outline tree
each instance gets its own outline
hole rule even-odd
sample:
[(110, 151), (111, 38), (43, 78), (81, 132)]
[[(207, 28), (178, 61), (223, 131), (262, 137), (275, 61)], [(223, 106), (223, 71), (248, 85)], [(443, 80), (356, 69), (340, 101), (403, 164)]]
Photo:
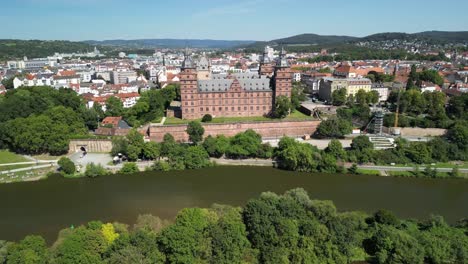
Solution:
[(365, 136), (358, 136), (352, 140), (351, 147), (351, 149), (359, 151), (362, 151), (368, 149), (373, 149), (373, 145), (370, 141), (369, 137)]
[(377, 263), (423, 263), (424, 259), (424, 251), (423, 249), (415, 238), (403, 231), (390, 226), (380, 226), (370, 240), (369, 244), (372, 244), (372, 247), (366, 251), (371, 255), (375, 255)]
[(332, 104), (335, 106), (340, 106), (345, 104), (346, 102), (347, 92), (345, 88), (341, 88), (341, 89), (334, 90), (332, 93)]
[(368, 94), (365, 90), (361, 89), (355, 94), (356, 103), (362, 106), (363, 106), (367, 105), (369, 100), (368, 99)]
[(193, 208), (188, 209), (183, 209), (177, 216), (174, 224), (164, 229), (157, 238), (157, 243), (160, 249), (166, 255), (168, 263), (199, 263), (206, 262), (211, 254), (210, 241), (207, 235), (208, 229), (212, 223), (212, 215), (207, 209)]
[(283, 137), (278, 144), (278, 148), (275, 154), (275, 157), (279, 165), (279, 167), (287, 170), (298, 171), (305, 171), (309, 172), (317, 170), (317, 165), (314, 154), (317, 151), (309, 144), (302, 144), (291, 138), (287, 137)]
[(230, 146), (226, 152), (226, 156), (237, 159), (242, 158), (256, 157), (256, 156), (260, 149), (262, 145), (262, 139), (260, 135), (251, 129), (249, 129), (244, 132), (238, 133), (234, 137), (230, 138)]
[(346, 157), (346, 153), (340, 141), (336, 139), (332, 139), (325, 150), (325, 152), (330, 154), (338, 159), (343, 159)]
[(143, 149), (145, 145), (144, 138), (142, 134), (135, 129), (133, 129), (127, 134), (126, 138), (128, 142), (127, 153), (129, 160), (135, 161), (140, 158), (143, 154)]
[(117, 117), (118, 116), (122, 116), (124, 112), (123, 104), (121, 100), (118, 97), (112, 96), (108, 98), (106, 102), (106, 112), (105, 112), (107, 116), (113, 116)]
[(131, 174), (139, 172), (139, 169), (136, 163), (132, 162), (126, 162), (128, 163), (124, 163), (123, 166), (119, 171), (119, 173), (124, 174)]
[(186, 132), (189, 136), (189, 139), (192, 143), (197, 144), (203, 140), (203, 135), (205, 131), (205, 130), (201, 124), (201, 123), (196, 121), (192, 121), (188, 124)]
[(49, 257), (47, 248), (45, 240), (39, 236), (26, 236), (23, 240), (10, 246), (8, 250), (7, 263), (16, 264), (26, 264), (47, 263)]
[(89, 228), (81, 226), (73, 230), (57, 244), (56, 244), (53, 252), (54, 258), (59, 263), (67, 264), (80, 263), (102, 263), (102, 255), (108, 247), (108, 242), (102, 233), (101, 229), (102, 227), (102, 223), (96, 223), (96, 228)]
[(292, 105), (290, 100), (287, 96), (281, 95), (282, 96), (278, 96), (275, 101), (275, 106), (273, 110), (273, 116), (276, 118), (284, 118), (289, 115)]
[(16, 76), (11, 77), (7, 78), (6, 78), (1, 81), (1, 83), (7, 90), (14, 89), (14, 87), (13, 80), (14, 80)]
[(352, 131), (352, 125), (349, 121), (338, 118), (329, 118), (329, 119), (322, 121), (319, 125), (316, 132), (319, 137), (332, 138), (343, 138), (346, 134), (350, 134)]
[(302, 86), (298, 85), (293, 85), (291, 93), (291, 105), (292, 110), (295, 110), (300, 108), (302, 102), (304, 102), (307, 98), (305, 94), (304, 93), (304, 89)]
[(213, 263), (227, 264), (234, 263), (243, 263), (243, 258), (244, 256), (250, 248), (250, 243), (247, 238), (246, 228), (243, 222), (240, 208), (235, 208), (227, 206), (217, 206), (213, 209), (218, 212), (219, 220), (209, 230), (210, 237), (212, 238), (211, 242), (212, 248), (212, 256), (211, 258)]
[(163, 136), (163, 141), (161, 144), (161, 148), (160, 150), (161, 156), (165, 156), (165, 157), (169, 156), (171, 152), (176, 148), (174, 147), (178, 144), (175, 141), (174, 137), (171, 134), (167, 133)]
[(75, 173), (76, 169), (75, 165), (69, 158), (65, 157), (61, 157), (58, 162), (58, 164), (65, 175), (72, 175)]
[(170, 222), (159, 218), (150, 214), (144, 214), (142, 215), (138, 215), (136, 222), (133, 227), (133, 230), (137, 231), (139, 230), (143, 230), (148, 232), (152, 232), (156, 234), (158, 233), (164, 228), (170, 224)]
[(198, 169), (202, 168), (207, 167), (211, 164), (209, 160), (209, 156), (205, 149), (203, 147), (199, 146), (190, 146), (190, 147), (186, 149), (184, 157), (185, 168), (188, 169)]
[(373, 91), (368, 92), (368, 102), (375, 105), (376, 104), (379, 102), (380, 95), (379, 94), (376, 90), (371, 90)]
[(143, 156), (147, 159), (153, 160), (160, 157), (160, 146), (158, 143), (150, 141), (150, 142), (145, 143), (143, 147)]
[(230, 146), (229, 141), (229, 139), (223, 135), (219, 135), (215, 137), (210, 136), (206, 137), (202, 145), (205, 149), (206, 150), (210, 157), (214, 157), (219, 158), (223, 156), (226, 152)]
[(112, 140), (112, 145), (111, 154), (114, 156), (118, 155), (119, 153), (123, 155), (127, 155), (128, 149), (128, 140), (124, 137), (113, 137)]

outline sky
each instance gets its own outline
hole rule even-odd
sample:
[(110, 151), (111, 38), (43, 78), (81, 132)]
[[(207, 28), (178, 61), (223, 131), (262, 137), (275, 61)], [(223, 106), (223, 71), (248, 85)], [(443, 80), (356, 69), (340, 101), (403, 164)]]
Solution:
[(468, 8), (468, 0), (394, 0), (390, 1), (366, 0), (197, 0), (0, 0), (0, 39), (24, 39), (69, 40), (139, 39), (146, 38), (209, 39), (236, 40), (270, 40), (305, 33), (312, 33), (324, 35), (347, 35), (360, 37), (382, 32), (405, 32), (412, 33), (430, 30), (461, 31), (468, 30), (468, 19), (465, 19)]

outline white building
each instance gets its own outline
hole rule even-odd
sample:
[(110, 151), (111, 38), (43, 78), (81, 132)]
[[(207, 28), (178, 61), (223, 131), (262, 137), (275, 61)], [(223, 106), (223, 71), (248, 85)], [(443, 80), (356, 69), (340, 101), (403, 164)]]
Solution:
[(379, 102), (383, 102), (387, 101), (389, 93), (389, 89), (382, 84), (378, 84), (376, 83), (371, 85), (371, 91), (377, 91), (379, 95)]
[(128, 83), (132, 81), (135, 81), (137, 77), (137, 73), (134, 71), (127, 70), (125, 71), (112, 71), (111, 74), (111, 82), (114, 84), (121, 84)]

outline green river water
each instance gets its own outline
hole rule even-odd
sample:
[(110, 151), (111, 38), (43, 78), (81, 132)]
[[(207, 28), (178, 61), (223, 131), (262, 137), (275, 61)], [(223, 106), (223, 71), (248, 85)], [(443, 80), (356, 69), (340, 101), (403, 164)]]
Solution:
[(208, 207), (215, 203), (241, 206), (249, 199), (256, 197), (262, 192), (269, 191), (280, 193), (293, 188), (301, 187), (307, 190), (311, 198), (333, 200), (340, 211), (349, 210), (361, 210), (371, 213), (378, 209), (383, 208), (394, 211), (399, 217), (424, 219), (433, 214), (440, 214), (452, 223), (461, 218), (468, 217), (468, 180), (452, 180), (384, 177), (370, 176), (317, 174), (290, 172), (264, 167), (214, 167), (202, 170), (161, 173), (157, 172), (146, 172), (133, 175), (115, 175), (96, 178), (68, 179), (54, 177), (41, 181), (0, 185), (0, 240), (18, 240), (29, 234), (38, 234), (43, 236), (50, 242), (55, 240), (59, 230), (74, 225), (82, 224), (92, 220), (115, 221), (132, 224), (139, 214), (148, 213), (171, 220), (180, 209), (187, 207)]

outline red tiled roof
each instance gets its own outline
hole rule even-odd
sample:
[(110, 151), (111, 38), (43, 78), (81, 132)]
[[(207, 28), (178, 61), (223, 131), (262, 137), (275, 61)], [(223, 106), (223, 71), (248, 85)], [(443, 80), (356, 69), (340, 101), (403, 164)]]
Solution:
[(117, 126), (120, 120), (122, 120), (122, 117), (120, 116), (116, 117), (107, 117), (102, 120), (101, 124), (105, 125), (108, 124), (112, 124), (113, 126)]

